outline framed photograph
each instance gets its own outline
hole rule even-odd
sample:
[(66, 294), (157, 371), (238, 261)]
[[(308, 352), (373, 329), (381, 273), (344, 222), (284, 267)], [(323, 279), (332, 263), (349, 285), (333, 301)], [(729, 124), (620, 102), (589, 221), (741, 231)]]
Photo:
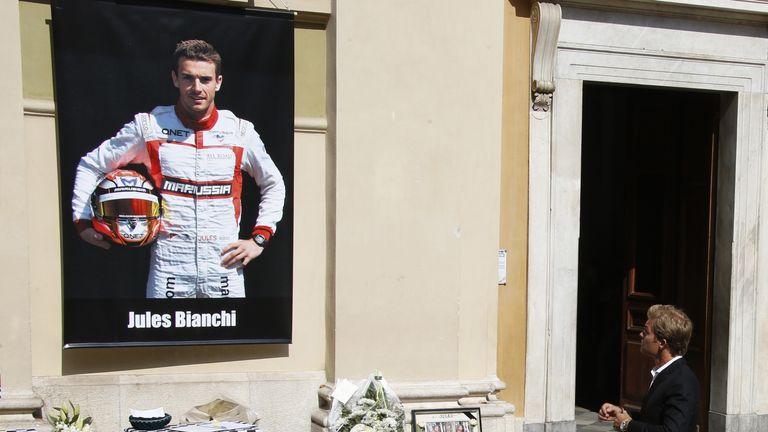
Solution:
[(451, 408), (447, 409), (434, 409), (412, 410), (412, 432), (482, 432), (482, 425), (480, 408)]

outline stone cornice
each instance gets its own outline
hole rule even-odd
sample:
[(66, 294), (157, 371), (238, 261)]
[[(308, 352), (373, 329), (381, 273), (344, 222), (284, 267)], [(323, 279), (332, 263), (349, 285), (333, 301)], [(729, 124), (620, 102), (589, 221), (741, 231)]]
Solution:
[[(457, 401), (469, 398), (488, 401), (496, 400), (494, 396), (497, 392), (506, 388), (506, 384), (496, 377), (491, 377), (486, 379), (467, 381), (433, 381), (411, 382), (393, 382), (389, 383), (402, 402), (408, 401), (413, 402), (427, 400), (452, 400)], [(329, 383), (320, 388), (318, 392), (320, 399), (330, 403), (330, 396), (333, 390), (333, 384)]]
[(609, 10), (619, 12), (660, 15), (675, 16), (726, 22), (735, 22), (756, 24), (768, 22), (768, 3), (754, 0), (560, 0), (559, 3), (566, 7), (570, 6), (601, 10)]

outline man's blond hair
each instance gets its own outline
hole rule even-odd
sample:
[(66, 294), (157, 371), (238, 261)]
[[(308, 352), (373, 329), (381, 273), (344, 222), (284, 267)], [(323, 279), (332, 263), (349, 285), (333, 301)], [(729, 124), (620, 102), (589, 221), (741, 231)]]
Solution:
[(687, 351), (693, 329), (693, 325), (689, 317), (680, 309), (672, 305), (664, 305), (658, 304), (650, 307), (647, 313), (647, 318), (652, 321), (652, 329), (658, 340), (664, 340), (668, 346), (672, 355), (684, 355)]

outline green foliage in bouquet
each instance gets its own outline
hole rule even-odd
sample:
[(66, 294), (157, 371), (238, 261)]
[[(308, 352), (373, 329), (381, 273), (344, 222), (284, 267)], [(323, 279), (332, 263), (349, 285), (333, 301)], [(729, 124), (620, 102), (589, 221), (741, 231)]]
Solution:
[(341, 417), (335, 425), (336, 432), (404, 432), (404, 410), (398, 399), (393, 395), (388, 395), (381, 381), (381, 376), (377, 375), (374, 380), (369, 381), (364, 394), (356, 401), (350, 403), (351, 406), (343, 405)]
[(69, 401), (60, 407), (54, 407), (48, 414), (48, 419), (54, 427), (54, 432), (89, 432), (92, 430), (91, 425), (92, 421), (92, 417), (82, 417), (79, 405), (76, 405)]

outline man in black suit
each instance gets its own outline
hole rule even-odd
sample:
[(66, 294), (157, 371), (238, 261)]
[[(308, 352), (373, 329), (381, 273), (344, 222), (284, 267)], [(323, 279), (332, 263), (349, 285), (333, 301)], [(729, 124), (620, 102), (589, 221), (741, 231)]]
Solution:
[(655, 365), (651, 371), (652, 377), (651, 386), (643, 400), (641, 410), (637, 419), (633, 419), (623, 407), (607, 403), (603, 404), (598, 414), (600, 420), (613, 422), (615, 430), (626, 432), (687, 432), (696, 430), (699, 395), (699, 384), (697, 378), (682, 357), (686, 353), (692, 332), (692, 324), (686, 313), (671, 305), (653, 305), (647, 312), (647, 321), (641, 334), (641, 352), (654, 359)]

